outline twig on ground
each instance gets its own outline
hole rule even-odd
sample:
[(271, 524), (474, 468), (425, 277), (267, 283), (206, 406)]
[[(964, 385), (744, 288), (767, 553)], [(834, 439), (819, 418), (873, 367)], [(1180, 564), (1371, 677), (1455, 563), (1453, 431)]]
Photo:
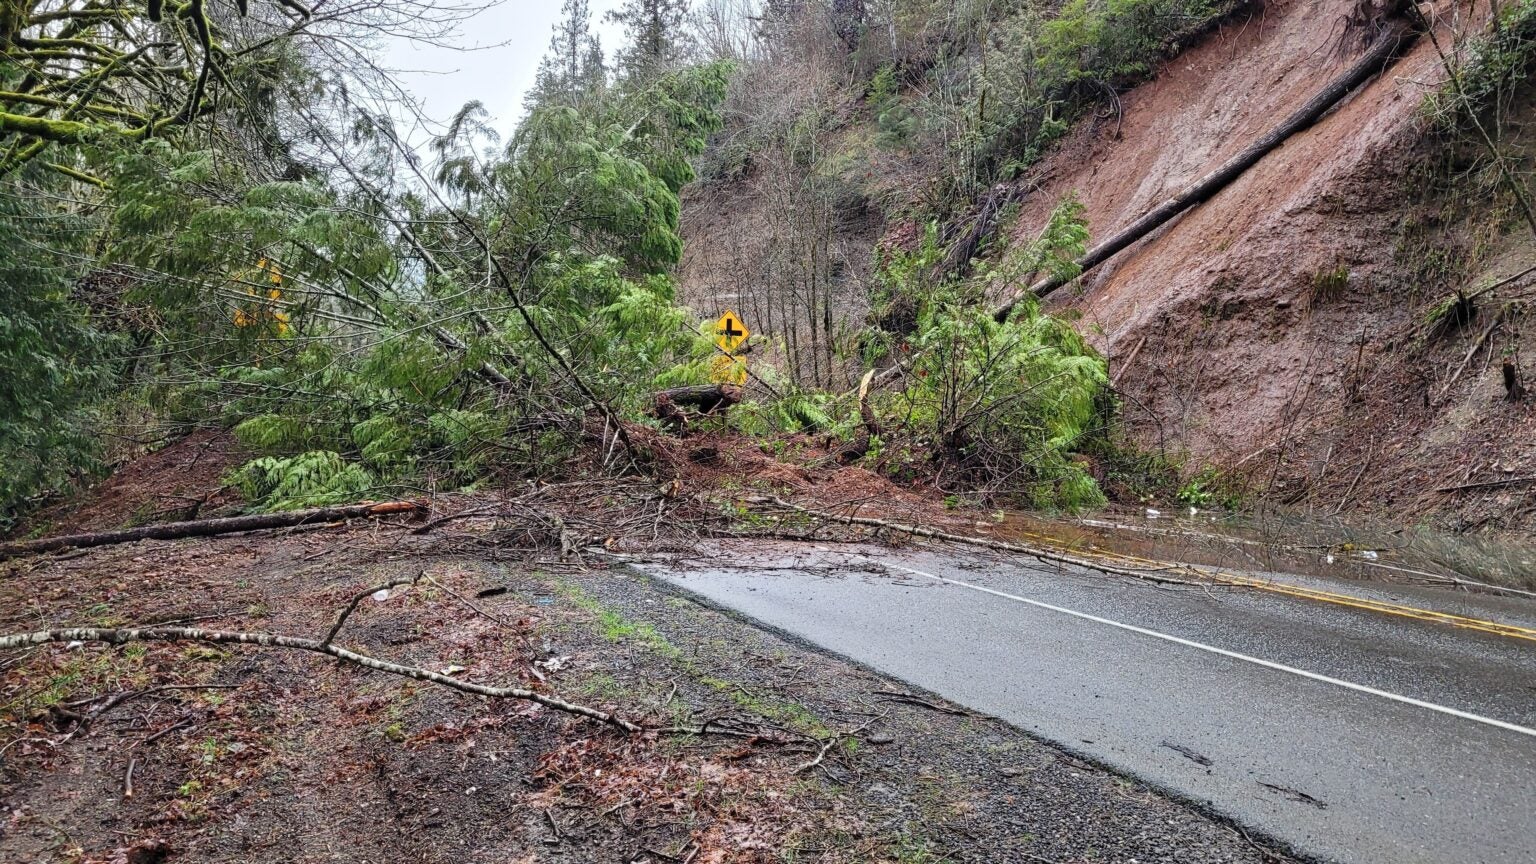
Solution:
[(125, 774), (123, 797), (125, 799), (131, 799), (134, 795), (133, 777), (137, 762), (137, 758), (130, 758)]
[(871, 718), (856, 728), (834, 734), (822, 741), (819, 751), (815, 757), (801, 764), (795, 768), (793, 773), (798, 774), (811, 770), (820, 766), (832, 748), (844, 740), (864, 731), (877, 722), (889, 716), (888, 712)]
[(189, 714), (183, 717), (167, 727), (141, 740), (135, 744), (131, 745), (129, 749), (133, 749), (140, 746), (146, 746), (173, 732), (187, 727), (191, 725), (193, 721), (193, 716)]
[(212, 689), (236, 689), (241, 685), (229, 684), (204, 684), (202, 685), (164, 685), (138, 690), (120, 692), (107, 697), (99, 696), (63, 704), (59, 707), (67, 709), (86, 706), (106, 698), (104, 703), (87, 714), (79, 716), (75, 726), (60, 743), (65, 743), (110, 711), (132, 700), (162, 692), (185, 690)]
[(180, 625), (227, 618), (237, 614), (241, 610), (229, 610), (223, 612), (213, 613), (181, 618), (170, 620), (152, 622), (156, 626), (163, 626)]
[(1470, 483), (1435, 489), (1436, 493), (1450, 493), (1473, 490), (1497, 488), (1536, 482), (1536, 477), (1521, 477), (1502, 480)]
[(1343, 510), (1352, 496), (1360, 481), (1369, 469), (1378, 450), (1374, 441), (1365, 461), (1333, 511), (1331, 515), (1336, 516)]
[(542, 811), (555, 836), (553, 838), (555, 844), (559, 844), (563, 840), (564, 836), (557, 822), (550, 809), (546, 809)]
[(1501, 309), (1489, 325), (1473, 343), (1458, 367), (1439, 392), (1436, 401), (1444, 399), (1465, 371), (1473, 358), (1491, 336), (1503, 323), (1507, 309)]
[[(430, 670), (385, 661), (340, 647), (330, 642), (280, 634), (216, 631), (178, 628), (66, 628), (0, 637), (0, 650), (57, 642), (80, 642), (118, 645), (134, 642), (199, 642), (213, 644), (244, 644), (324, 654), (363, 668), (435, 684), (469, 694), (496, 699), (513, 699), (532, 702), (548, 708), (588, 718), (633, 733), (643, 731), (640, 725), (609, 713), (519, 687), (496, 687), (459, 680)], [(331, 636), (345, 620), (345, 614), (332, 629)]]
[(622, 809), (625, 807), (638, 802), (639, 798), (627, 798), (599, 813), (599, 818), (605, 818)]
[(501, 508), (502, 504), (497, 504), (463, 511), (439, 517), (411, 530), (409, 533), (413, 535), (423, 535), (442, 525), (450, 522), (482, 515), (493, 514), (499, 516), (504, 514), (498, 512)]
[(323, 648), (330, 644), (363, 599), (401, 586), (412, 585), (425, 577), (424, 569), (414, 577), (406, 579), (396, 579), (386, 583), (365, 589), (352, 597), (319, 644)]
[(873, 695), (884, 697), (876, 701), (900, 702), (928, 708), (935, 711), (952, 715), (969, 717), (974, 716), (971, 712), (934, 703), (920, 698), (912, 694), (893, 691), (873, 691)]
[(481, 608), (440, 581), (424, 573), (419, 578), (439, 588), (454, 598), (463, 605), (478, 614), (503, 627), (515, 630), (515, 626), (506, 620)]
[(1234, 826), (1236, 830), (1245, 841), (1263, 856), (1266, 861), (1281, 862), (1289, 862), (1293, 860), (1257, 843), (1243, 828)]

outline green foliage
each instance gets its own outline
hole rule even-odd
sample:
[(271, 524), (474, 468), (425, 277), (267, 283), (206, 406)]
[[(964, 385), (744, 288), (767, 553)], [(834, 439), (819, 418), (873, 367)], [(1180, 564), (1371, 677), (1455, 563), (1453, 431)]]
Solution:
[(1080, 254), (1088, 238), (1079, 203), (1069, 198), (1059, 206), (1038, 242), (1009, 257), (1010, 266), (964, 283), (927, 284), (927, 276), (937, 255), (936, 232), (932, 228), (919, 251), (893, 257), (882, 274), (888, 291), (898, 297), (910, 297), (916, 308), (916, 329), (893, 353), (907, 361), (909, 384), (903, 392), (880, 407), (884, 417), (908, 430), (911, 439), (894, 448), (886, 441), (887, 460), (898, 470), (920, 470), (919, 460), (936, 463), (946, 487), (963, 486), (985, 493), (1014, 495), (1045, 508), (1077, 509), (1103, 504), (1102, 492), (1071, 454), (1085, 447), (1098, 428), (1098, 400), (1107, 381), (1106, 364), (1066, 322), (1042, 313), (1034, 302), (1026, 302), (1004, 323), (996, 322), (982, 301), (987, 279), (1060, 267)]
[(1179, 50), (1181, 40), (1204, 27), (1232, 4), (1223, 0), (1068, 0), (1053, 17), (1034, 4), (1018, 4), (952, 38), (963, 43), (974, 39), (974, 49), (941, 59), (930, 72), (931, 96), (924, 110), (928, 127), (949, 152), (949, 191), (956, 199), (968, 201), (974, 192), (999, 179), (1009, 179), (1037, 161), (1087, 107), (1115, 98), (1116, 93), (1150, 75), (1158, 58)]
[(279, 511), (340, 504), (358, 500), (366, 496), (376, 485), (375, 479), (367, 470), (332, 451), (311, 451), (290, 457), (265, 457), (251, 461), (232, 474), (226, 481), (238, 488), (247, 500), (264, 509)]
[(1069, 0), (1055, 17), (1043, 26), (1039, 43), (1039, 63), (1042, 73), (1050, 80), (1071, 83), (1083, 80), (1103, 82), (1132, 81), (1151, 73), (1150, 63), (1169, 47), (1170, 34), (1176, 34), (1191, 21), (1203, 22), (1217, 10), (1212, 0)]
[(0, 370), (0, 493), (0, 531), (10, 526), (29, 497), (60, 490), (97, 467), (99, 443), (94, 414), (113, 375), (107, 356), (114, 342), (93, 328), (84, 308), (70, 297), (73, 281), (80, 273), (72, 257), (81, 250), (82, 222), (54, 208), (43, 219), (23, 209), (25, 190), (13, 181), (0, 186)]
[(836, 394), (793, 387), (785, 385), (782, 396), (743, 404), (736, 409), (733, 421), (744, 433), (759, 437), (771, 437), (777, 435), (816, 434), (826, 435), (837, 440), (846, 440), (851, 436), (859, 420), (856, 409), (849, 399)]
[(305, 448), (316, 440), (316, 432), (303, 419), (272, 414), (263, 414), (246, 419), (234, 428), (233, 433), (237, 441), (251, 450), (269, 454), (291, 452)]
[(420, 446), (417, 428), (390, 414), (379, 413), (352, 426), (352, 440), (362, 460), (376, 470), (388, 471), (410, 465)]
[(1005, 255), (998, 267), (983, 270), (980, 275), (992, 292), (1001, 292), (1037, 276), (1046, 276), (1065, 283), (1081, 275), (1081, 267), (1077, 262), (1086, 251), (1090, 237), (1085, 210), (1075, 192), (1067, 194), (1053, 209), (1036, 241)]
[(891, 64), (880, 68), (873, 78), (869, 90), (868, 103), (875, 116), (880, 133), (879, 142), (886, 147), (903, 147), (911, 140), (917, 130), (917, 117), (902, 101), (895, 68)]
[(665, 71), (681, 60), (685, 53), (687, 36), (685, 29), (689, 12), (689, 0), (624, 0), (622, 5), (606, 14), (605, 19), (624, 28), (629, 47), (620, 54), (620, 64), (625, 73), (635, 80), (645, 80)]
[[(701, 380), (709, 350), (689, 312), (674, 305), (674, 284), (665, 271), (681, 257), (678, 190), (693, 178), (689, 163), (720, 123), (717, 111), (731, 68), (720, 64), (663, 73), (621, 90), (591, 94), (579, 111), (563, 103), (537, 106), (502, 153), (474, 154), (479, 128), (471, 105), (434, 146), (452, 203), (434, 203), (367, 174), (352, 173), (359, 189), (340, 189), (313, 180), (249, 183), (238, 165), (156, 140), (132, 152), (111, 153), (110, 255), (142, 272), (131, 293), (163, 318), (151, 340), (178, 346), (153, 356), (154, 376), (143, 397), (183, 420), (216, 418), (234, 427), (238, 440), (267, 457), (251, 463), (240, 480), (257, 506), (286, 507), (346, 498), (385, 483), (467, 486), (498, 475), (559, 471), (580, 441), (581, 418), (594, 392), (629, 417), (640, 417), (657, 382)], [(390, 150), (392, 133), (379, 118), (360, 117), (353, 136), (359, 146)], [(249, 321), (280, 322), (284, 327), (251, 327)]]
[[(385, 486), (466, 487), (500, 477), (569, 470), (590, 411), (642, 420), (657, 382), (700, 382), (710, 354), (692, 313), (676, 305), (671, 271), (682, 255), (679, 191), (694, 179), (692, 163), (721, 125), (719, 107), (734, 68), (727, 63), (678, 68), (672, 44), (683, 2), (632, 3), (618, 17), (651, 42), (626, 55), (630, 74), (609, 88), (584, 0), (569, 0), (543, 92), (506, 148), (493, 147), (479, 105), (466, 106), (430, 148), (435, 164), (416, 164), (388, 118), (358, 107), (345, 70), (312, 67), (284, 38), (263, 33), (260, 49), (219, 62), (218, 100), (208, 94), (207, 135), (130, 135), (131, 141), (69, 143), (50, 154), (104, 179), (46, 189), (13, 172), (0, 200), (0, 441), (0, 528), (24, 499), (56, 488), (91, 466), (97, 449), (93, 410), (115, 372), (111, 349), (69, 297), (74, 281), (98, 262), (125, 276), (103, 302), (126, 350), (124, 396), (112, 410), (152, 423), (222, 423), (260, 457), (231, 475), (255, 507), (286, 508), (347, 500)], [(0, 83), (15, 85), (20, 71), (0, 69)], [(143, 104), (155, 117), (181, 106)], [(411, 20), (432, 24), (433, 12), (415, 10)], [(185, 88), (175, 69), (152, 67)]]
[(1176, 497), (1179, 502), (1195, 507), (1207, 507), (1218, 506), (1231, 510), (1237, 510), (1242, 506), (1246, 491), (1241, 484), (1231, 477), (1214, 468), (1207, 467), (1188, 479), (1180, 488)]
[(1461, 89), (1449, 82), (1426, 97), (1426, 110), (1445, 131), (1453, 131), (1470, 124), (1471, 117), (1505, 109), (1521, 84), (1525, 83), (1536, 60), (1536, 0), (1517, 0), (1502, 6), (1497, 24), (1484, 35), (1472, 40), (1461, 56), (1452, 59)]
[(1313, 307), (1340, 299), (1346, 293), (1351, 277), (1351, 272), (1347, 265), (1339, 264), (1333, 267), (1321, 269), (1312, 275), (1310, 290), (1310, 302)]
[[(455, 480), (467, 483), (488, 473), (498, 458), (506, 453), (504, 441), (509, 431), (509, 424), (506, 418), (487, 412), (452, 409), (429, 416), (427, 426), (432, 432), (432, 443), (440, 453), (448, 454), (449, 475)], [(537, 448), (528, 448), (526, 457), (531, 461)]]

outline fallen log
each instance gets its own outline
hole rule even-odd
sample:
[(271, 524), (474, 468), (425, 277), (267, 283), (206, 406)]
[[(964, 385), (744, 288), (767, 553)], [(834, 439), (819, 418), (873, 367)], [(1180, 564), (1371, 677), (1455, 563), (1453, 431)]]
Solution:
[(743, 391), (741, 387), (729, 384), (719, 384), (673, 388), (655, 393), (653, 414), (671, 428), (678, 429), (687, 428), (688, 414), (683, 408), (691, 408), (703, 415), (724, 411), (742, 401)]
[(421, 512), (427, 508), (418, 502), (397, 501), (389, 502), (158, 524), (123, 530), (60, 536), (0, 545), (0, 560), (39, 554), (70, 548), (86, 548), (134, 542), (151, 539), (165, 540), (213, 536), (250, 531), (267, 530), (395, 514)]
[[(1312, 126), (1347, 96), (1381, 71), (1414, 44), (1419, 34), (1409, 21), (1397, 20), (1389, 24), (1362, 57), (1304, 105), (1265, 135), (1212, 171), (1159, 205), (1128, 226), (1087, 251), (1076, 263), (1086, 273), (1191, 208), (1210, 199), (1294, 135)], [(1029, 287), (1027, 294), (1043, 298), (1073, 280), (1047, 276)], [(1017, 295), (993, 312), (997, 322), (1004, 322), (1025, 295)]]

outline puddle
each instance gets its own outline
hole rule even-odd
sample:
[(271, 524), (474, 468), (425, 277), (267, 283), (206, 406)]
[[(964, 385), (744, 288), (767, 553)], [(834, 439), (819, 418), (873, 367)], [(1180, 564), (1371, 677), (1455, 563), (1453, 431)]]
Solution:
[(1424, 529), (1295, 514), (1274, 510), (1239, 514), (1184, 508), (1159, 510), (1114, 508), (1078, 518), (1052, 518), (1009, 511), (991, 532), (999, 538), (1038, 543), (1049, 540), (1055, 546), (1230, 569), (1292, 572), (1307, 575), (1378, 580), (1434, 582), (1458, 579), (1525, 591), (1536, 590), (1536, 546), (1511, 540), (1457, 535)]

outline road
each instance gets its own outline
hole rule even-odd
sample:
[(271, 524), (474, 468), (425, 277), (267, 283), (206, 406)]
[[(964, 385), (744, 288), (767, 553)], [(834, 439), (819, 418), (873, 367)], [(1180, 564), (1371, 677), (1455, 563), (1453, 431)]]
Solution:
[[(1536, 863), (1536, 602), (1448, 593), (1431, 589), (1291, 576), (1267, 578), (1360, 598), (1375, 609), (1260, 590), (1169, 588), (1120, 577), (968, 552), (742, 543), (708, 549), (711, 565), (644, 565), (653, 576), (717, 605), (989, 715), (1223, 815), (1316, 860), (1365, 864)], [(1506, 634), (1382, 611), (1383, 602), (1496, 623)]]

